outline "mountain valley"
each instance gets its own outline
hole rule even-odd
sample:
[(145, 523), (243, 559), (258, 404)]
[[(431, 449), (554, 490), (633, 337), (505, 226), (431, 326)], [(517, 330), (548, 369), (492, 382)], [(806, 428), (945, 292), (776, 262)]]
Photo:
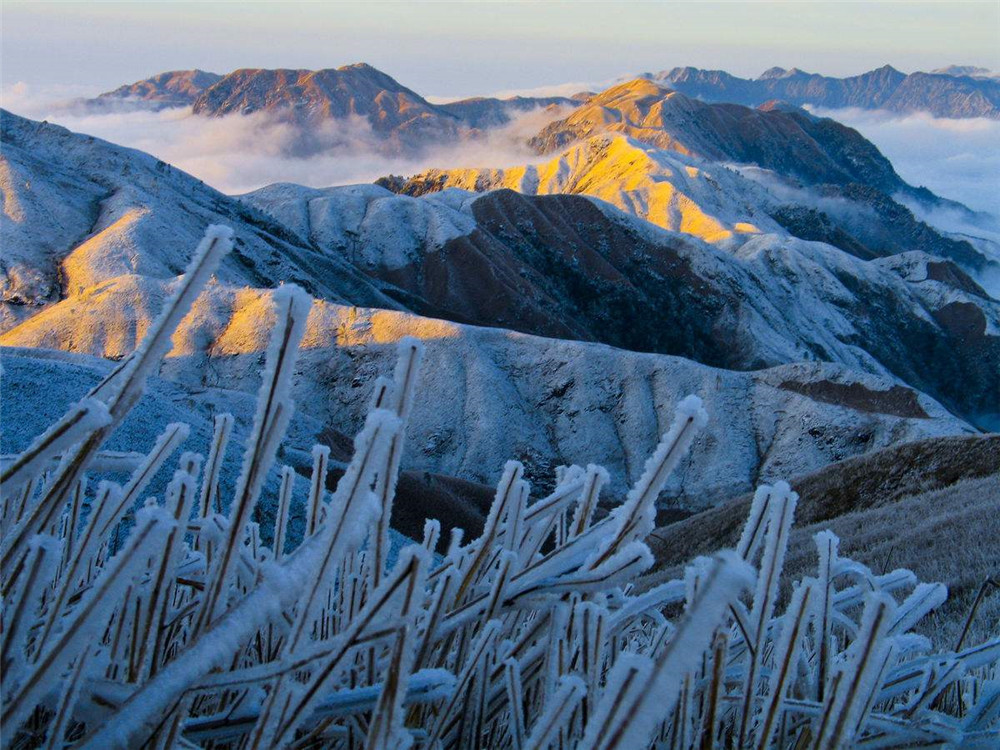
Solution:
[(701, 509), (776, 477), (814, 472), (834, 462), (919, 439), (976, 433), (1000, 426), (1000, 305), (981, 283), (1000, 257), (990, 240), (973, 243), (922, 222), (893, 196), (937, 206), (956, 206), (904, 182), (874, 146), (852, 129), (793, 107), (707, 104), (643, 79), (573, 98), (476, 99), (433, 105), (367, 65), (331, 71), (238, 71), (225, 77), (196, 71), (164, 75), (102, 97), (149, 107), (189, 106), (202, 117), (264, 110), (287, 113), (305, 128), (318, 119), (372, 117), (389, 143), (401, 144), (501, 126), (519, 111), (551, 107), (549, 122), (528, 142), (542, 160), (517, 167), (439, 170), (362, 185), (322, 188), (283, 183), (230, 197), (143, 153), (3, 112), (4, 270), (1, 343), (31, 368), (33, 350), (62, 350), (68, 367), (79, 357), (126, 358), (151, 322), (205, 223), (225, 223), (236, 229), (236, 249), (210, 291), (181, 327), (160, 375), (183, 391), (253, 392), (269, 319), (269, 288), (293, 281), (315, 297), (296, 391), (317, 431), (350, 436), (367, 404), (366, 375), (384, 368), (390, 344), (409, 334), (428, 343), (425, 386), (434, 396), (414, 412), (406, 464), (412, 471), (490, 485), (502, 460), (513, 452), (544, 487), (555, 465), (597, 459), (611, 470), (613, 492), (622, 493), (663, 428), (664, 409), (690, 390), (704, 397), (717, 424), (670, 486), (664, 508)]

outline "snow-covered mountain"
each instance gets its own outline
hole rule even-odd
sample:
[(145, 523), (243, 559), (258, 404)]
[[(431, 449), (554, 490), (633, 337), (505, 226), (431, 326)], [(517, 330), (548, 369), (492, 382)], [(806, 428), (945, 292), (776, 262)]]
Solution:
[(225, 283), (248, 285), (294, 281), (321, 297), (391, 308), (397, 304), (350, 264), (338, 256), (321, 253), (264, 214), (221, 193), (148, 154), (121, 147), (50, 124), (32, 121), (5, 111), (0, 116), (3, 151), (0, 160), (0, 189), (4, 195), (2, 275), (0, 282), (0, 330), (7, 329), (54, 302), (123, 275), (151, 278), (171, 278), (183, 270), (207, 223), (225, 223), (237, 229), (237, 245), (218, 276)]
[(860, 75), (840, 78), (808, 73), (797, 69), (770, 68), (756, 79), (744, 79), (720, 70), (707, 70), (691, 67), (678, 67), (648, 76), (689, 96), (713, 102), (730, 102), (755, 106), (777, 98), (796, 105), (810, 105), (831, 109), (850, 107), (885, 110), (902, 113), (926, 112), (937, 117), (958, 118), (983, 117), (1000, 119), (1000, 82), (996, 78), (974, 74), (961, 68), (944, 68), (929, 73), (915, 72), (907, 75), (887, 65)]
[(971, 225), (996, 222), (903, 181), (878, 149), (854, 130), (827, 118), (817, 118), (801, 110), (771, 104), (759, 109), (730, 104), (705, 104), (641, 79), (619, 85), (590, 98), (569, 115), (544, 127), (530, 142), (542, 152), (561, 147), (563, 152), (546, 163), (503, 169), (433, 169), (409, 179), (387, 178), (380, 182), (394, 191), (414, 195), (451, 186), (483, 191), (503, 186), (529, 193), (581, 193), (600, 198), (665, 228), (683, 231), (717, 243), (780, 226), (801, 238), (826, 242), (865, 259), (918, 250), (954, 261), (976, 277), (989, 278), (1000, 273), (1000, 245), (945, 235), (917, 219), (901, 200), (921, 211), (941, 211), (960, 216)]
[[(621, 494), (640, 474), (646, 457), (671, 419), (673, 405), (688, 392), (703, 396), (715, 423), (671, 484), (668, 492), (686, 506), (699, 507), (752, 487), (754, 482), (812, 470), (835, 460), (898, 442), (932, 436), (969, 433), (973, 430), (926, 396), (889, 378), (866, 375), (835, 364), (792, 364), (750, 373), (711, 368), (683, 358), (630, 352), (602, 345), (529, 336), (498, 329), (473, 327), (402, 313), (315, 301), (298, 363), (295, 398), (309, 418), (343, 435), (355, 434), (368, 408), (374, 376), (391, 369), (396, 341), (406, 335), (422, 338), (426, 348), (419, 398), (411, 418), (404, 466), (493, 484), (508, 457), (524, 461), (535, 481), (548, 482), (556, 465), (599, 460), (612, 472), (614, 492)], [(174, 349), (159, 375), (197, 392), (209, 388), (255, 393), (273, 320), (270, 290), (218, 287), (205, 295), (174, 337)], [(136, 339), (104, 335), (132, 322), (141, 331), (149, 325), (170, 288), (170, 281), (147, 279), (139, 290), (131, 278), (107, 283), (102, 293), (69, 298), (1, 337), (0, 345), (41, 349), (61, 349), (117, 359), (131, 351)], [(143, 306), (133, 303), (141, 293)]]
[[(862, 371), (894, 375), (945, 402), (957, 413), (988, 425), (995, 408), (996, 369), (1000, 367), (1000, 306), (953, 263), (916, 251), (868, 262), (826, 244), (798, 240), (768, 222), (768, 231), (745, 232), (715, 246), (685, 232), (662, 231), (606, 203), (563, 193), (536, 198), (521, 184), (522, 194), (502, 189), (479, 196), (451, 189), (417, 198), (391, 195), (374, 187), (316, 190), (286, 185), (266, 188), (243, 198), (320, 246), (350, 259), (374, 277), (398, 285), (426, 303), (425, 313), (544, 335), (601, 341), (628, 349), (669, 353), (720, 367), (750, 369), (806, 359), (836, 361)], [(570, 184), (592, 184), (563, 172)], [(632, 196), (620, 205), (636, 205), (644, 202)], [(608, 185), (625, 184), (616, 175)]]
[[(4, 276), (7, 329), (0, 344), (118, 358), (129, 353), (157, 311), (204, 223), (224, 221), (235, 227), (239, 250), (180, 328), (161, 374), (184, 388), (255, 390), (272, 313), (268, 288), (289, 280), (305, 285), (316, 298), (301, 360), (298, 402), (310, 417), (344, 434), (352, 434), (369, 396), (364, 384), (387, 367), (396, 339), (413, 334), (429, 342), (423, 400), (415, 413), (408, 467), (488, 482), (513, 451), (541, 478), (554, 464), (599, 459), (612, 469), (617, 491), (637, 472), (677, 397), (691, 391), (704, 395), (717, 419), (718, 431), (707, 437), (700, 464), (682, 472), (670, 493), (697, 507), (749, 487), (758, 479), (811, 470), (831, 461), (904, 440), (974, 430), (942, 407), (981, 423), (993, 417), (1000, 310), (953, 264), (917, 252), (867, 263), (827, 244), (799, 241), (771, 224), (726, 248), (651, 225), (596, 198), (561, 195), (533, 198), (502, 190), (481, 196), (453, 190), (416, 198), (373, 187), (323, 190), (278, 185), (236, 201), (145, 155), (50, 125), (3, 115)], [(762, 188), (733, 172), (729, 179), (757, 192)], [(599, 342), (663, 353), (632, 353)]]
[(900, 189), (904, 184), (886, 158), (856, 131), (828, 118), (816, 118), (805, 112), (776, 107), (757, 109), (731, 104), (707, 104), (645, 79), (635, 79), (612, 87), (591, 98), (566, 117), (545, 127), (530, 143), (542, 153), (548, 153), (595, 134), (606, 132), (621, 133), (654, 146), (710, 160), (752, 164), (810, 184), (830, 183), (835, 184), (861, 183), (889, 192)]
[(384, 185), (404, 194), (417, 195), (451, 187), (480, 192), (505, 188), (529, 195), (583, 194), (604, 201), (664, 229), (681, 232), (714, 243), (733, 244), (734, 237), (776, 230), (779, 225), (767, 214), (768, 192), (758, 184), (719, 164), (712, 164), (668, 150), (663, 150), (623, 136), (595, 135), (587, 140), (573, 144), (549, 161), (508, 168), (433, 169), (402, 182), (382, 181)]

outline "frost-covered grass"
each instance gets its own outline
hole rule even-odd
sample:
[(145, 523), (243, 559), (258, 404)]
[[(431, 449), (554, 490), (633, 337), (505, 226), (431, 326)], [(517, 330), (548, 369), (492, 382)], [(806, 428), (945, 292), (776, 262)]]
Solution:
[[(520, 463), (507, 463), (481, 537), (468, 541), (454, 530), (446, 556), (433, 558), (441, 525), (428, 521), (422, 541), (404, 548), (390, 565), (388, 531), (406, 421), (414, 401), (422, 347), (404, 339), (393, 377), (375, 382), (371, 411), (355, 442), (355, 455), (333, 494), (326, 491), (327, 450), (317, 448), (307, 504), (306, 537), (296, 548), (263, 546), (261, 528), (250, 520), (294, 408), (289, 388), (309, 299), (293, 286), (275, 295), (276, 319), (252, 428), (238, 459), (228, 416), (220, 415), (204, 455), (185, 451), (188, 427), (170, 424), (124, 485), (86, 481), (98, 468), (101, 447), (140, 398), (145, 381), (167, 349), (171, 333), (229, 245), (229, 232), (214, 227), (144, 344), (2, 472), (2, 742), (13, 747), (452, 748), (835, 747), (996, 746), (1000, 729), (1000, 637), (944, 653), (910, 630), (947, 596), (943, 585), (920, 583), (905, 569), (880, 575), (838, 554), (838, 541), (829, 531), (816, 534), (819, 570), (795, 584), (788, 605), (778, 609), (778, 594), (797, 497), (785, 483), (759, 488), (737, 548), (692, 561), (681, 578), (636, 595), (631, 582), (653, 563), (645, 538), (653, 527), (656, 497), (708, 418), (697, 398), (687, 397), (624, 503), (598, 522), (593, 512), (608, 473), (596, 466), (560, 468), (552, 493), (533, 500)], [(283, 469), (270, 538), (285, 539), (293, 472)], [(149, 479), (169, 461), (178, 467), (160, 499), (145, 497)], [(242, 465), (234, 493), (220, 496), (220, 467), (235, 461)]]

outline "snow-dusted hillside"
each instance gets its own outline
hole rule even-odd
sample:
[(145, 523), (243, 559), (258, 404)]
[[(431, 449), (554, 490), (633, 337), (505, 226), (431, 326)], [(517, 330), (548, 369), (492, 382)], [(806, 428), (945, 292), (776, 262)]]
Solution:
[[(816, 118), (804, 113), (754, 110), (734, 105), (704, 105), (647, 83), (653, 93), (627, 86), (612, 88), (563, 120), (552, 123), (535, 140), (561, 152), (548, 162), (505, 168), (432, 169), (405, 179), (390, 176), (379, 181), (396, 192), (417, 196), (454, 186), (479, 192), (504, 187), (531, 195), (578, 194), (595, 197), (663, 228), (680, 231), (731, 249), (750, 235), (784, 229), (798, 238), (826, 242), (864, 259), (918, 250), (959, 263), (968, 272), (985, 278), (1000, 273), (997, 248), (984, 249), (963, 238), (947, 236), (920, 220), (892, 195), (926, 213), (941, 210), (964, 216), (971, 226), (982, 222), (983, 216), (903, 182), (871, 142), (833, 120)], [(800, 174), (802, 164), (815, 165), (811, 176)]]
[[(842, 457), (916, 437), (959, 433), (973, 429), (923, 393), (972, 418), (990, 414), (1000, 311), (951, 267), (917, 253), (904, 265), (865, 263), (826, 244), (799, 241), (780, 231), (749, 235), (726, 251), (686, 234), (663, 231), (592, 197), (526, 197), (504, 190), (477, 197), (457, 190), (419, 198), (393, 195), (376, 187), (316, 191), (279, 185), (239, 201), (223, 196), (153, 158), (47, 125), (4, 116), (4, 256), (9, 326), (0, 343), (116, 358), (128, 355), (158, 310), (193, 245), (188, 239), (210, 220), (233, 224), (238, 249), (187, 317), (160, 374), (184, 388), (255, 390), (271, 319), (268, 288), (293, 279), (317, 297), (300, 361), (299, 404), (308, 416), (343, 434), (354, 434), (370, 390), (367, 386), (395, 341), (407, 332), (428, 342), (424, 395), (414, 412), (408, 466), (492, 483), (503, 459), (523, 457), (539, 477), (557, 463), (595, 460), (607, 465), (620, 492), (663, 428), (664, 410), (689, 391), (700, 393), (718, 417), (698, 454), (705, 463), (681, 469), (671, 488), (686, 504), (703, 505), (773, 475), (799, 473)], [(505, 300), (521, 305), (529, 332), (542, 324), (563, 325), (569, 338), (611, 340), (629, 330), (649, 337), (648, 348), (686, 357), (639, 353), (439, 320), (471, 320), (493, 326)], [(434, 316), (371, 307), (434, 310)]]
[(715, 243), (724, 243), (739, 235), (778, 230), (779, 226), (767, 213), (767, 208), (777, 203), (760, 186), (720, 164), (712, 164), (675, 152), (658, 148), (624, 136), (597, 135), (574, 145), (547, 162), (503, 169), (476, 169), (430, 170), (412, 179), (411, 183), (418, 193), (421, 185), (434, 189), (453, 187), (479, 192), (501, 188), (508, 188), (529, 195), (580, 194), (597, 198), (663, 228), (688, 234)]
[[(551, 336), (600, 341), (629, 349), (680, 355), (709, 365), (748, 370), (802, 360), (834, 361), (868, 373), (891, 374), (947, 403), (954, 411), (989, 427), (1000, 411), (995, 394), (1000, 357), (1000, 303), (991, 299), (955, 265), (917, 251), (866, 262), (827, 244), (798, 240), (779, 229), (729, 239), (725, 250), (685, 233), (664, 231), (598, 200), (562, 195), (532, 197), (501, 190), (477, 196), (453, 187), (411, 199), (370, 186), (317, 190), (281, 184), (242, 197), (323, 248), (356, 263), (368, 273), (411, 292), (425, 314)], [(719, 168), (736, 185), (750, 182)]]
[(236, 230), (237, 246), (218, 274), (221, 281), (243, 285), (273, 284), (283, 280), (297, 282), (318, 297), (389, 307), (398, 306), (367, 278), (338, 256), (317, 252), (288, 230), (248, 206), (226, 196), (186, 174), (146, 154), (68, 131), (58, 126), (32, 121), (5, 111), (0, 116), (3, 149), (0, 158), (0, 185), (4, 208), (0, 223), (3, 239), (0, 286), (0, 330), (5, 330), (54, 302), (125, 274), (164, 279), (180, 273), (208, 223), (226, 223)]
[[(405, 466), (493, 483), (505, 457), (516, 456), (547, 482), (555, 465), (598, 460), (612, 472), (614, 490), (620, 492), (637, 477), (647, 452), (656, 444), (675, 401), (689, 392), (701, 395), (714, 418), (713, 427), (667, 489), (697, 507), (774, 477), (804, 472), (838, 459), (903, 440), (973, 431), (931, 399), (894, 381), (824, 364), (793, 364), (752, 373), (714, 369), (682, 358), (629, 352), (601, 345), (539, 338), (500, 330), (472, 327), (396, 312), (344, 306), (315, 301), (303, 341), (295, 398), (309, 416), (343, 434), (354, 434), (369, 404), (371, 380), (389, 366), (398, 340), (408, 334), (423, 339), (427, 348), (421, 378), (423, 390), (411, 417)], [(160, 374), (189, 388), (220, 388), (253, 392), (257, 387), (273, 314), (270, 291), (218, 288), (207, 291), (174, 336), (174, 347)], [(147, 280), (147, 308), (130, 307), (131, 287), (109, 286), (103, 297), (68, 300), (0, 338), (0, 344), (35, 348), (70, 348), (77, 352), (120, 357), (136, 345), (132, 338), (109, 339), (103, 329), (116, 330), (134, 320), (133, 330), (144, 330), (164, 296), (166, 282)]]

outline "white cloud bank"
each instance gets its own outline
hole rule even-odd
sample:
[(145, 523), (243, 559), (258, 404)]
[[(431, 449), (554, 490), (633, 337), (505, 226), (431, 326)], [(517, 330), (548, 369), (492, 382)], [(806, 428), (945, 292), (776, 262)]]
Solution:
[(19, 83), (3, 90), (2, 107), (24, 116), (56, 123), (73, 130), (153, 154), (224, 192), (232, 194), (246, 192), (276, 182), (291, 182), (317, 187), (367, 182), (388, 174), (410, 175), (431, 167), (503, 167), (540, 160), (524, 142), (558, 115), (546, 110), (527, 111), (503, 127), (485, 133), (481, 137), (430, 147), (416, 156), (391, 153), (363, 117), (331, 122), (310, 134), (321, 148), (307, 156), (289, 155), (299, 150), (301, 131), (264, 113), (213, 118), (194, 116), (189, 108), (172, 108), (155, 112), (146, 110), (88, 111), (67, 101), (65, 96), (81, 94), (64, 90), (36, 92)]
[[(523, 142), (555, 117), (544, 110), (526, 113), (503, 128), (491, 131), (479, 139), (435, 146), (415, 157), (386, 153), (385, 146), (363, 119), (330, 123), (315, 135), (324, 150), (307, 157), (288, 156), (300, 135), (293, 127), (263, 115), (206, 118), (193, 116), (187, 107), (160, 111), (83, 112), (66, 104), (68, 98), (94, 94), (78, 88), (33, 90), (21, 83), (3, 89), (2, 106), (24, 116), (52, 121), (74, 130), (154, 154), (225, 192), (241, 193), (275, 182), (294, 182), (317, 187), (370, 181), (389, 173), (409, 175), (431, 167), (503, 167), (540, 160)], [(1000, 214), (1000, 122), (986, 119), (949, 120), (920, 115), (903, 116), (855, 109), (816, 111), (856, 128), (887, 156), (904, 179), (978, 210)], [(576, 83), (517, 93), (539, 95), (569, 92), (584, 84)]]
[(891, 162), (902, 178), (911, 184), (926, 187), (942, 197), (958, 201), (976, 210), (1000, 214), (1000, 121), (983, 118), (957, 119), (936, 118), (925, 114), (900, 115), (891, 113), (852, 109), (814, 110), (817, 115), (830, 117), (854, 128), (874, 143)]

